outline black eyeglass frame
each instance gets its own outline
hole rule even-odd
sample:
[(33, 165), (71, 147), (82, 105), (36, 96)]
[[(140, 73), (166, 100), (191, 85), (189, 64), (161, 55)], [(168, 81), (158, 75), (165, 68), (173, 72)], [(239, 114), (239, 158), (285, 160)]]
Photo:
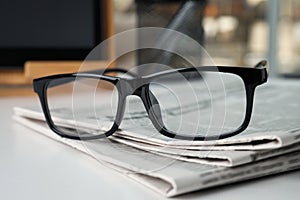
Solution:
[[(141, 98), (150, 119), (155, 128), (163, 135), (172, 138), (184, 140), (191, 140), (198, 141), (224, 139), (238, 134), (245, 130), (249, 125), (252, 113), (254, 93), (257, 86), (267, 82), (268, 75), (266, 67), (267, 63), (266, 61), (261, 61), (253, 68), (226, 66), (206, 66), (185, 68), (169, 70), (149, 75), (142, 77), (126, 78), (104, 75), (108, 73), (128, 73), (132, 76), (135, 75), (122, 69), (112, 68), (101, 70), (67, 74), (60, 74), (34, 79), (33, 83), (34, 91), (38, 94), (45, 117), (47, 123), (50, 129), (62, 137), (77, 140), (91, 140), (98, 139), (110, 136), (117, 131), (124, 115), (126, 97), (130, 95), (135, 95)], [(244, 84), (246, 92), (246, 110), (243, 123), (236, 130), (218, 135), (208, 136), (185, 136), (179, 135), (169, 130), (164, 125), (160, 113), (155, 104), (159, 104), (155, 97), (152, 93), (149, 88), (150, 83), (156, 78), (176, 73), (183, 74), (187, 72), (219, 72), (235, 74), (241, 78)], [(51, 81), (63, 78), (69, 78), (74, 81), (78, 78), (93, 78), (110, 82), (117, 88), (118, 94), (118, 106), (114, 122), (110, 130), (100, 135), (86, 136), (85, 137), (73, 135), (69, 135), (64, 133), (56, 127), (51, 117), (47, 101), (47, 89)], [(56, 84), (64, 84), (67, 82), (63, 81)]]

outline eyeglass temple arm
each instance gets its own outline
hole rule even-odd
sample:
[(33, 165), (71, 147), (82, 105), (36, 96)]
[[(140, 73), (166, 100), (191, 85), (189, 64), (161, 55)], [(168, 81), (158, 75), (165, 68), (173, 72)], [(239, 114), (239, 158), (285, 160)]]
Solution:
[[(109, 73), (120, 73), (127, 74), (133, 77), (137, 77), (137, 75), (124, 69), (118, 68), (109, 68), (107, 69), (103, 69), (93, 70), (80, 72), (77, 74), (104, 74), (102, 75)], [(261, 69), (266, 67), (267, 66), (267, 62), (266, 60), (262, 60), (253, 67), (256, 69)], [(64, 79), (60, 79), (60, 80), (56, 82), (57, 83), (51, 85), (50, 87), (52, 87), (68, 83), (74, 81), (72, 80)]]
[(261, 61), (254, 66), (255, 69), (261, 69), (266, 67), (268, 63), (267, 60), (263, 60)]
[[(110, 69), (103, 69), (87, 71), (76, 73), (74, 74), (102, 74), (104, 75), (108, 73), (120, 73), (127, 74), (133, 77), (138, 77), (135, 74), (124, 69), (116, 68), (112, 68)], [(53, 83), (49, 86), (48, 86), (49, 88), (57, 86), (68, 83), (73, 81), (75, 80), (65, 79), (59, 79), (59, 80), (54, 83)], [(79, 79), (80, 79), (80, 77), (76, 77)]]
[(86, 73), (99, 74), (114, 73), (120, 73), (127, 74), (133, 77), (137, 77), (137, 75), (131, 72), (130, 72), (127, 70), (119, 68), (109, 68), (107, 69), (102, 69), (94, 70), (79, 72), (80, 73)]

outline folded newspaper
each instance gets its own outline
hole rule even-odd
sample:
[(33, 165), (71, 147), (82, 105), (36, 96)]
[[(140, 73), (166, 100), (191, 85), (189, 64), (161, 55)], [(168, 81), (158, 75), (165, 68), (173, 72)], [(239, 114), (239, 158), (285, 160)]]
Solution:
[[(87, 154), (134, 179), (169, 197), (197, 190), (282, 172), (300, 168), (300, 94), (300, 81), (270, 81), (272, 82), (258, 89), (256, 95), (254, 111), (249, 128), (241, 134), (227, 139), (212, 141), (190, 141), (172, 140), (159, 134), (153, 134), (156, 130), (148, 126), (143, 127), (141, 122), (138, 127), (126, 122), (122, 129), (109, 138), (95, 141), (75, 141), (62, 138), (51, 131), (46, 125), (42, 112), (35, 108), (15, 108), (14, 120), (44, 135), (75, 148)], [(60, 123), (72, 123), (63, 119)]]

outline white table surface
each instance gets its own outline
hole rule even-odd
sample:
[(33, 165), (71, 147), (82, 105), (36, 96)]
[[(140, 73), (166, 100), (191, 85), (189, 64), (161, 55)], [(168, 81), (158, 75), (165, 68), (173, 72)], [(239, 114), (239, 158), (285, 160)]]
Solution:
[[(76, 150), (52, 140), (18, 124), (11, 119), (13, 106), (25, 106), (39, 103), (35, 97), (27, 98), (0, 98), (0, 105), (0, 199), (6, 200), (17, 199), (43, 200), (66, 199), (70, 199), (74, 200), (81, 199), (145, 199), (163, 199), (165, 198), (142, 185), (101, 164), (84, 154)], [(272, 176), (259, 179), (196, 192), (190, 194), (177, 197), (174, 199), (220, 199), (224, 200), (245, 199), (281, 199), (300, 199), (300, 170), (279, 175)]]

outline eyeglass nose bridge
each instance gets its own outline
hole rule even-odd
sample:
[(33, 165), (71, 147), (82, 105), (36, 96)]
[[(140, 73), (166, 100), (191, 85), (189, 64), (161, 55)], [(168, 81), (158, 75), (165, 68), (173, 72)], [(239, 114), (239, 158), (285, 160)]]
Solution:
[(147, 87), (148, 84), (149, 86), (149, 80), (146, 78), (138, 77), (140, 78), (128, 79), (121, 79), (118, 84), (118, 86), (122, 92), (123, 95), (126, 96), (133, 95), (141, 97), (143, 88)]
[(149, 117), (153, 124), (155, 128), (159, 131), (165, 127), (163, 122), (162, 119), (162, 115), (159, 103), (155, 96), (154, 95), (149, 89), (149, 84), (151, 83), (151, 79), (140, 77), (141, 78), (129, 79), (124, 79), (120, 80), (119, 85), (120, 88), (122, 92), (122, 97), (123, 101), (127, 97), (132, 95), (137, 96), (141, 99), (144, 105)]

